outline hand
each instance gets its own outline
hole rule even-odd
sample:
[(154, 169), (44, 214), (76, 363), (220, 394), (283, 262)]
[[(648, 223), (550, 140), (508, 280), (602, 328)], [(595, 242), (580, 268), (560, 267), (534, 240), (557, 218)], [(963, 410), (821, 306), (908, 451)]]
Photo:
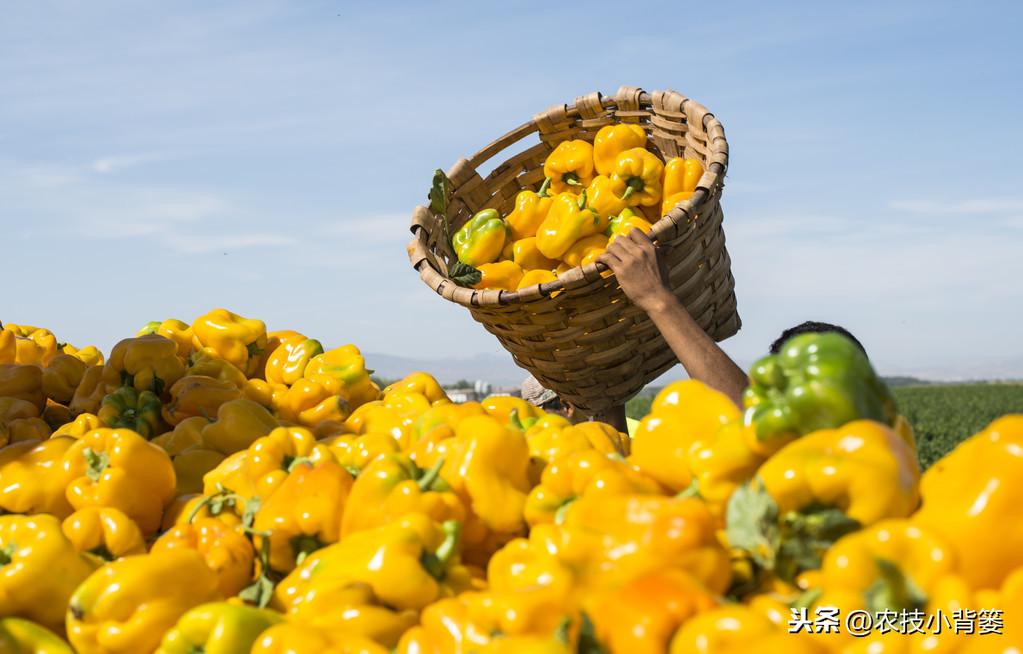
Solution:
[(632, 302), (648, 313), (662, 304), (666, 296), (671, 294), (667, 283), (668, 273), (666, 265), (652, 241), (641, 230), (633, 228), (627, 235), (619, 236), (598, 259), (614, 272), (623, 291)]

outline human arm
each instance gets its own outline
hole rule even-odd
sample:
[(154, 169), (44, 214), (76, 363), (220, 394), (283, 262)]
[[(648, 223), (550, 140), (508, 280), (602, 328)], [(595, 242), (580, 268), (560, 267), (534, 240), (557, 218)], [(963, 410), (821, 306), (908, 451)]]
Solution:
[(654, 245), (642, 231), (634, 229), (628, 234), (617, 238), (598, 259), (613, 271), (626, 296), (649, 316), (691, 378), (701, 381), (724, 393), (738, 405), (742, 406), (742, 393), (748, 384), (748, 378), (742, 370), (704, 331), (670, 290), (667, 283), (667, 270)]

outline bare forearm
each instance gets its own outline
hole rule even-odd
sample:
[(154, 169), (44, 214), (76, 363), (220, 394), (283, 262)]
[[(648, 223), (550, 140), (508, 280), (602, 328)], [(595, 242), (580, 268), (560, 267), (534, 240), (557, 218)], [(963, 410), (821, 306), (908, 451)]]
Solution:
[(718, 345), (707, 335), (673, 294), (665, 289), (647, 309), (648, 314), (691, 378), (701, 381), (725, 394), (741, 407), (742, 394), (748, 383), (747, 376)]

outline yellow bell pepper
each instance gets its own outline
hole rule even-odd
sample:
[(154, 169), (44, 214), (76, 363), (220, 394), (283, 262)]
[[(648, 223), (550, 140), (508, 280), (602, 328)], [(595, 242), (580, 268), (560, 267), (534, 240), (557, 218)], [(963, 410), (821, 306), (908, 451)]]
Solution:
[(587, 204), (587, 195), (585, 191), (579, 196), (569, 193), (560, 193), (555, 196), (546, 218), (537, 231), (536, 244), (540, 252), (549, 259), (560, 259), (572, 244), (584, 237), (596, 234), (606, 229), (607, 221), (601, 219), (598, 213)]
[(263, 632), (253, 646), (250, 654), (390, 654), (390, 650), (365, 637), (348, 633), (341, 629), (320, 629), (303, 624), (283, 623), (274, 626)]
[(551, 270), (556, 267), (557, 261), (545, 257), (538, 249), (535, 236), (531, 236), (514, 241), (512, 248), (512, 260), (524, 270), (529, 270), (540, 269)]
[(634, 148), (645, 148), (646, 142), (646, 133), (640, 125), (623, 123), (603, 126), (595, 136), (593, 146), (593, 155), (596, 171), (601, 175), (611, 175), (614, 171), (614, 167), (618, 157), (621, 153)]
[(920, 483), (920, 493), (923, 503), (911, 520), (915, 523), (945, 539), (955, 553), (960, 573), (973, 588), (995, 588), (1009, 572), (1023, 565), (1023, 529), (1013, 517), (1023, 502), (1023, 415), (1015, 414), (999, 418), (965, 441), (927, 470)]
[(324, 351), (320, 342), (314, 339), (305, 339), (298, 342), (285, 342), (280, 345), (270, 354), (265, 367), (266, 382), (290, 385), (301, 379), (310, 360)]
[[(720, 593), (728, 586), (731, 576), (729, 554), (717, 538), (717, 521), (703, 502), (694, 498), (673, 498), (654, 495), (585, 495), (570, 504), (565, 513), (559, 537), (563, 546), (562, 561), (580, 571), (580, 583), (587, 588), (612, 588), (659, 569), (671, 567), (688, 571), (711, 592)], [(576, 551), (571, 544), (572, 538), (589, 544)], [(545, 526), (540, 526), (541, 537)]]
[(174, 319), (168, 319), (163, 321), (156, 321), (148, 323), (136, 333), (137, 338), (149, 334), (156, 334), (174, 342), (177, 347), (177, 355), (185, 360), (195, 351), (194, 340), (194, 335), (189, 325), (182, 321)]
[(664, 171), (664, 164), (656, 155), (642, 148), (632, 148), (619, 154), (616, 160), (611, 175), (611, 188), (615, 195), (623, 200), (630, 206), (659, 206), (662, 198), (662, 175)]
[(103, 381), (105, 366), (96, 366), (88, 368), (82, 379), (78, 385), (69, 406), (72, 415), (87, 414), (94, 414), (99, 410), (102, 400), (107, 394), (106, 383)]
[(353, 409), (367, 402), (378, 399), (380, 395), (380, 389), (371, 379), (372, 372), (365, 367), (365, 360), (356, 345), (348, 344), (328, 351), (313, 357), (307, 365), (304, 378), (321, 383), (333, 394), (344, 394)]
[(228, 602), (212, 602), (195, 607), (182, 616), (174, 627), (164, 635), (156, 654), (247, 654), (265, 630), (283, 621), (283, 616), (276, 612), (239, 605)]
[(551, 197), (548, 193), (549, 182), (545, 181), (539, 192), (525, 190), (518, 193), (515, 200), (514, 208), (506, 217), (506, 223), (508, 227), (508, 239), (514, 241), (535, 236), (538, 229), (545, 219), (551, 204)]
[(129, 429), (147, 439), (161, 432), (164, 428), (161, 417), (162, 404), (156, 394), (148, 390), (140, 392), (130, 386), (122, 386), (105, 396), (96, 415), (104, 427)]
[(704, 168), (698, 159), (685, 159), (681, 157), (674, 157), (664, 164), (664, 177), (663, 188), (664, 196), (668, 197), (683, 192), (691, 193), (695, 191), (698, 183), (704, 172)]
[[(324, 383), (307, 379), (300, 379), (290, 387), (275, 384), (274, 387), (285, 389), (273, 395), (272, 402), (281, 420), (316, 429), (321, 423), (330, 423), (343, 422), (350, 415), (352, 407), (346, 390), (342, 389), (340, 393), (334, 392)], [(336, 384), (330, 383), (337, 390)]]
[(400, 392), (405, 393), (415, 393), (425, 396), (432, 406), (450, 403), (450, 399), (438, 381), (430, 373), (419, 371), (408, 374), (402, 379), (389, 385), (382, 391), (385, 398), (389, 395)]
[(555, 281), (557, 277), (551, 270), (530, 270), (524, 274), (517, 284), (516, 289), (523, 289), (540, 284), (549, 283)]
[(514, 261), (504, 260), (499, 262), (481, 264), (478, 269), (481, 274), (480, 280), (472, 288), (478, 289), (513, 290), (517, 288), (524, 274), (522, 267)]
[(47, 404), (40, 417), (48, 426), (52, 435), (53, 430), (59, 429), (65, 425), (73, 422), (74, 419), (69, 408), (62, 404), (56, 403), (51, 400), (47, 400)]
[(24, 400), (35, 405), (40, 413), (45, 407), (45, 395), (42, 388), (42, 371), (38, 366), (30, 365), (6, 364), (8, 365), (0, 365), (0, 397), (10, 397)]
[(381, 526), (394, 521), (409, 513), (420, 513), (439, 523), (450, 521), (463, 522), (466, 518), (466, 511), (460, 499), (447, 488), (447, 484), (439, 476), (440, 460), (429, 470), (420, 469), (408, 456), (396, 453), (383, 456), (366, 466), (355, 480), (348, 497), (341, 526), (341, 537)]
[(562, 425), (560, 421), (554, 422), (552, 426), (546, 426), (546, 421), (539, 421), (525, 433), (531, 458), (530, 469), (530, 477), (534, 482), (539, 480), (545, 466), (561, 458), (577, 452), (594, 451), (607, 455), (625, 456), (630, 446), (627, 437), (609, 425), (598, 422), (586, 422), (573, 425)]
[(710, 440), (725, 424), (741, 419), (741, 411), (727, 396), (696, 380), (684, 380), (671, 383), (660, 391), (652, 403), (650, 413), (642, 419), (633, 436), (630, 461), (645, 473), (673, 491), (680, 492), (690, 485), (692, 478), (687, 461), (689, 451), (694, 442)]
[(588, 142), (581, 140), (562, 141), (548, 156), (544, 163), (544, 176), (550, 179), (550, 191), (556, 195), (567, 191), (575, 193), (587, 186), (593, 178), (594, 172), (593, 146)]
[(489, 416), (476, 416), (463, 419), (455, 429), (455, 436), (441, 441), (428, 456), (415, 462), (422, 467), (431, 467), (443, 459), (440, 475), (490, 530), (503, 533), (516, 533), (525, 526), (522, 516), (522, 511), (530, 485), (528, 476), (529, 458), (529, 447), (522, 433), (507, 427)]
[(0, 364), (15, 364), (17, 361), (17, 350), (16, 335), (13, 331), (9, 331), (5, 329), (0, 329)]
[(654, 226), (641, 215), (636, 214), (632, 208), (626, 208), (616, 216), (610, 220), (609, 228), (611, 233), (609, 237), (608, 246), (617, 238), (628, 234), (633, 229), (639, 229), (645, 234), (650, 234)]
[(312, 434), (306, 429), (295, 427), (278, 427), (267, 435), (256, 440), (248, 449), (247, 472), (259, 497), (266, 497), (279, 486), (295, 467), (303, 463), (314, 464), (335, 460), (328, 446), (317, 442)]
[(242, 388), (244, 396), (256, 402), (265, 408), (271, 409), (275, 410), (276, 405), (281, 402), (283, 397), (290, 388), (281, 384), (270, 384), (264, 380), (256, 379), (249, 379)]
[(193, 550), (201, 555), (207, 566), (214, 573), (216, 586), (224, 597), (235, 596), (250, 583), (255, 555), (252, 544), (235, 525), (230, 524), (221, 518), (207, 517), (190, 515), (193, 511), (184, 511), (182, 516), (186, 521), (172, 526), (155, 541), (150, 552), (154, 554), (182, 550)]
[(193, 447), (174, 456), (172, 460), (176, 480), (175, 495), (189, 494), (201, 492), (204, 487), (204, 476), (223, 462), (225, 455), (215, 450)]
[[(460, 404), (444, 404), (434, 406), (416, 418), (412, 428), (411, 441), (407, 450), (412, 459), (421, 463), (433, 458), (432, 454), (438, 444), (445, 440), (454, 436), (457, 425), (467, 417), (485, 415), (484, 411), (480, 403), (474, 402), (467, 402)], [(498, 421), (507, 422), (507, 418), (498, 417)]]
[(587, 613), (593, 621), (598, 640), (612, 651), (633, 654), (664, 654), (675, 631), (688, 620), (717, 606), (718, 602), (707, 590), (688, 573), (681, 570), (668, 568), (645, 575), (612, 592), (593, 596), (586, 603)]
[(10, 397), (0, 397), (0, 447), (9, 443), (31, 440), (40, 440), (50, 437), (50, 427), (44, 420), (39, 417), (39, 409), (32, 403), (21, 399)]
[[(863, 530), (849, 534), (838, 540), (825, 554), (817, 582), (821, 594), (815, 603), (820, 606), (840, 606), (845, 610), (866, 608), (872, 611), (913, 609), (927, 604), (928, 595), (937, 588), (939, 580), (955, 572), (955, 559), (952, 551), (940, 538), (902, 518), (879, 522)], [(852, 603), (847, 600), (853, 595), (858, 602)]]
[(27, 441), (15, 443), (0, 449), (0, 509), (7, 513), (28, 514), (47, 513), (63, 519), (74, 511), (66, 496), (66, 489), (72, 478), (65, 470), (62, 464), (63, 458), (76, 440), (68, 437), (54, 437), (44, 441)]
[(57, 339), (48, 329), (26, 326), (20, 326), (9, 323), (3, 326), (3, 331), (14, 334), (15, 338), (15, 359), (9, 363), (45, 366), (59, 351)]
[(269, 565), (273, 571), (288, 573), (303, 562), (310, 554), (340, 539), (343, 513), (352, 490), (353, 478), (344, 468), (331, 460), (313, 466), (298, 465), (271, 495), (263, 501), (255, 516), (253, 526), (254, 532), (270, 535), (256, 537), (255, 543), (258, 548), (263, 538), (269, 539)]
[(196, 319), (192, 325), (195, 343), (198, 349), (207, 348), (215, 355), (229, 362), (250, 377), (254, 377), (260, 370), (260, 365), (267, 343), (267, 334), (265, 324), (260, 320), (246, 318), (219, 307)]
[(659, 494), (662, 490), (658, 483), (639, 472), (620, 458), (593, 450), (583, 450), (556, 459), (545, 468), (539, 484), (532, 488), (527, 498), (523, 515), (530, 526), (556, 522), (570, 504), (579, 497), (588, 495)]
[(340, 542), (313, 553), (278, 585), (275, 592), (275, 601), (302, 621), (302, 615), (333, 609), (315, 600), (317, 595), (324, 597), (344, 589), (345, 585), (360, 582), (368, 585), (383, 604), (398, 610), (419, 610), (441, 597), (457, 593), (469, 580), (468, 573), (459, 562), (458, 551), (459, 523), (453, 522), (438, 525), (428, 518), (418, 514), (408, 514), (396, 522), (370, 530), (352, 534)]
[(462, 263), (475, 267), (496, 261), (502, 253), (506, 243), (508, 230), (507, 225), (495, 209), (487, 208), (476, 213), (456, 232), (452, 239), (452, 245), (458, 260)]
[(608, 244), (608, 237), (603, 234), (594, 234), (577, 240), (563, 255), (562, 260), (567, 264), (574, 267), (586, 265), (595, 261), (605, 250)]
[[(483, 412), (492, 417), (502, 424), (513, 426), (521, 431), (532, 426), (545, 414), (540, 408), (518, 397), (510, 396), (490, 396), (481, 401), (477, 409), (481, 408)], [(567, 419), (564, 424), (568, 424)]]
[(619, 215), (628, 205), (626, 200), (618, 196), (613, 189), (611, 179), (604, 175), (599, 175), (591, 181), (586, 190), (587, 203), (590, 208), (597, 213), (601, 220), (599, 231), (607, 230), (611, 217)]
[(178, 495), (166, 509), (161, 524), (161, 531), (166, 532), (177, 526), (186, 525), (203, 518), (209, 518), (217, 520), (231, 527), (239, 527), (242, 523), (242, 516), (233, 510), (234, 500), (223, 500), (224, 494), (212, 499), (199, 493)]
[(149, 390), (160, 396), (185, 375), (185, 363), (177, 354), (177, 346), (173, 341), (155, 334), (150, 334), (145, 336), (125, 339), (115, 345), (104, 369), (103, 378), (108, 392), (122, 385), (131, 385), (138, 391)]
[(784, 580), (793, 579), (798, 572), (819, 567), (822, 554), (840, 536), (883, 519), (908, 516), (918, 504), (919, 469), (916, 454), (890, 427), (868, 420), (852, 421), (838, 429), (817, 430), (786, 445), (761, 466), (753, 483), (734, 492), (727, 507), (727, 534), (730, 544), (748, 551), (763, 568), (774, 571)]
[(163, 509), (174, 496), (175, 476), (170, 457), (161, 449), (130, 430), (96, 429), (73, 443), (63, 456), (63, 470), (72, 478), (67, 487), (67, 499), (76, 510), (92, 506), (118, 508), (137, 523), (145, 536), (152, 535), (159, 528)]
[(671, 639), (669, 654), (743, 654), (750, 651), (765, 654), (824, 654), (830, 651), (806, 634), (790, 634), (785, 627), (774, 624), (767, 617), (748, 607), (736, 604), (726, 604), (718, 608), (700, 613), (687, 621)]
[(162, 415), (168, 424), (176, 425), (188, 417), (198, 416), (212, 418), (217, 414), (221, 405), (242, 397), (242, 392), (233, 383), (206, 376), (185, 376), (178, 380), (170, 389), (170, 401), (163, 406)]
[(138, 526), (119, 509), (105, 507), (90, 507), (76, 511), (66, 518), (61, 525), (62, 531), (78, 552), (96, 557), (100, 564), (135, 554), (144, 554), (146, 550), (145, 540)]
[(151, 443), (158, 445), (172, 457), (176, 456), (190, 449), (202, 447), (202, 430), (211, 423), (204, 417), (195, 416), (181, 421), (172, 430), (151, 439)]
[(346, 420), (345, 426), (351, 433), (360, 434), (372, 433), (389, 434), (403, 447), (409, 447), (417, 418), (432, 408), (429, 400), (421, 394), (408, 392), (392, 392), (381, 401), (370, 402), (360, 407)]
[(68, 644), (53, 632), (31, 621), (12, 617), (0, 619), (0, 653), (5, 654), (74, 654)]
[(215, 421), (206, 425), (202, 428), (200, 439), (205, 447), (219, 452), (224, 455), (229, 455), (246, 449), (259, 438), (265, 436), (280, 425), (272, 414), (259, 404), (247, 398), (239, 398), (222, 403), (217, 410)]
[(70, 402), (88, 367), (85, 363), (73, 356), (65, 354), (58, 354), (51, 358), (43, 372), (41, 386), (46, 397), (56, 402), (63, 403)]
[(135, 654), (155, 651), (164, 633), (189, 609), (205, 602), (220, 599), (215, 576), (198, 553), (187, 548), (171, 551), (128, 557), (105, 565), (90, 576), (75, 590), (68, 605), (66, 622), (69, 641), (79, 654)]
[(692, 489), (700, 497), (706, 501), (715, 515), (723, 515), (728, 501), (735, 489), (752, 478), (763, 463), (766, 457), (750, 448), (749, 443), (756, 439), (753, 427), (744, 425), (739, 419), (725, 425), (715, 434), (697, 437), (689, 448), (685, 458), (691, 475)]
[(369, 432), (361, 435), (349, 434), (342, 434), (319, 441), (328, 446), (339, 464), (349, 470), (354, 475), (358, 474), (373, 461), (389, 454), (401, 452), (401, 448), (394, 436), (388, 433)]
[(229, 382), (240, 389), (244, 388), (248, 381), (244, 373), (234, 365), (225, 360), (220, 358), (208, 350), (203, 349), (193, 353), (188, 360), (188, 366), (185, 372), (185, 376), (200, 376), (211, 377), (218, 380)]
[(0, 616), (17, 616), (32, 620), (51, 630), (61, 631), (64, 620), (64, 610), (76, 587), (92, 573), (94, 566), (90, 560), (78, 553), (61, 531), (60, 522), (55, 516), (42, 514), (33, 516), (9, 515), (0, 516)]
[(103, 354), (94, 346), (87, 346), (80, 349), (70, 344), (65, 344), (61, 351), (62, 353), (74, 356), (90, 367), (102, 366), (104, 362)]

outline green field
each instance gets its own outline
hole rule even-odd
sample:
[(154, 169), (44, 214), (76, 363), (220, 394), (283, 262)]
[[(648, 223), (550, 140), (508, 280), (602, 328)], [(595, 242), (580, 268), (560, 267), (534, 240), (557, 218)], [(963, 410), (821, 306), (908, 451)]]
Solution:
[(1007, 413), (1023, 413), (1023, 384), (983, 384), (932, 385), (897, 387), (893, 389), (901, 413), (907, 417), (914, 428), (921, 462), (926, 468), (966, 438), (982, 429), (994, 419)]
[[(1009, 413), (1023, 413), (1023, 384), (998, 384), (977, 383), (973, 384), (900, 386), (893, 389), (901, 413), (906, 416), (914, 427), (921, 462), (924, 467), (929, 466), (961, 441), (980, 430), (997, 417)], [(639, 418), (648, 413), (653, 394), (641, 394), (628, 402), (627, 411), (628, 417)]]

